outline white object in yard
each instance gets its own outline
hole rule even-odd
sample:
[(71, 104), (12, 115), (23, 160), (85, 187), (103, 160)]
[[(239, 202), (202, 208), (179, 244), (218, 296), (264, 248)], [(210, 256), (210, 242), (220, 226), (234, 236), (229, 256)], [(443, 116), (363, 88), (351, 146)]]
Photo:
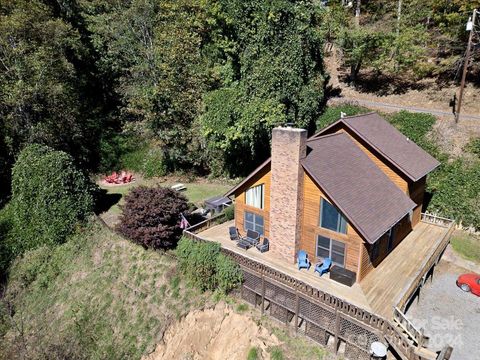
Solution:
[(383, 343), (379, 342), (376, 341), (371, 344), (371, 354), (374, 358), (383, 359), (387, 354), (387, 348)]
[(186, 186), (185, 185), (181, 183), (178, 183), (173, 185), (170, 187), (174, 190), (179, 191), (186, 190)]
[(473, 29), (473, 24), (472, 17), (469, 17), (466, 27), (466, 31), (472, 31)]

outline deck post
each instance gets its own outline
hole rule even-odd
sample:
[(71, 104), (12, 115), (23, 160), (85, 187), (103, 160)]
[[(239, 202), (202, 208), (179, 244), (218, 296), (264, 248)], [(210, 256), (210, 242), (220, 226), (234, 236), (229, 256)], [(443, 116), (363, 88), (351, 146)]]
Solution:
[(340, 322), (340, 315), (337, 309), (335, 309), (336, 320), (335, 327), (335, 333), (334, 346), (335, 354), (338, 352), (339, 342)]
[(425, 343), (425, 339), (424, 330), (422, 327), (420, 330), (420, 335), (421, 335), (419, 339), (418, 340), (418, 347), (423, 347), (424, 343)]
[(296, 296), (295, 303), (295, 332), (298, 332), (298, 321), (299, 303), (299, 296), (297, 290), (295, 290), (295, 298)]
[(261, 313), (263, 316), (264, 312), (265, 304), (264, 305), (265, 299), (265, 285), (264, 274), (262, 270), (261, 277), (262, 282), (261, 297)]

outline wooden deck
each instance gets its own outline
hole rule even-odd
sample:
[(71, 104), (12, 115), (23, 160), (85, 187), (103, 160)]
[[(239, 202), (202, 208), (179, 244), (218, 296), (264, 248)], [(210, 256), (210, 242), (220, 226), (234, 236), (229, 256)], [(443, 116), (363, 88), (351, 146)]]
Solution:
[(269, 252), (261, 253), (255, 248), (244, 250), (236, 246), (236, 242), (229, 239), (228, 227), (234, 226), (234, 221), (229, 221), (222, 224), (214, 226), (197, 234), (201, 239), (219, 242), (221, 246), (232, 251), (267, 265), (274, 269), (296, 278), (322, 290), (354, 304), (367, 310), (371, 310), (367, 300), (359, 284), (355, 284), (351, 287), (346, 286), (337, 282), (330, 280), (328, 274), (321, 277), (316, 273), (314, 273), (314, 265), (308, 271), (304, 269), (298, 270), (296, 264), (290, 264), (280, 258), (275, 257), (273, 253)]
[(314, 272), (313, 266), (307, 271), (303, 269), (299, 271), (295, 264), (290, 264), (268, 252), (262, 253), (253, 248), (246, 251), (237, 247), (235, 242), (229, 239), (228, 227), (233, 225), (233, 220), (219, 225), (216, 225), (198, 233), (197, 236), (205, 240), (218, 242), (225, 248), (269, 266), (277, 270), (311, 285), (323, 291), (345, 300), (355, 305), (389, 319), (393, 317), (393, 310), (402, 294), (415, 279), (418, 272), (424, 265), (427, 258), (436, 251), (449, 229), (438, 225), (422, 222), (395, 248), (379, 266), (370, 272), (362, 282), (349, 287), (330, 280), (328, 274), (321, 277)]
[(393, 312), (393, 308), (399, 300), (403, 292), (415, 278), (418, 272), (439, 246), (448, 230), (447, 228), (437, 225), (424, 222), (420, 222), (410, 234), (369, 274), (362, 280), (361, 286), (370, 306), (374, 312), (387, 318), (391, 318)]

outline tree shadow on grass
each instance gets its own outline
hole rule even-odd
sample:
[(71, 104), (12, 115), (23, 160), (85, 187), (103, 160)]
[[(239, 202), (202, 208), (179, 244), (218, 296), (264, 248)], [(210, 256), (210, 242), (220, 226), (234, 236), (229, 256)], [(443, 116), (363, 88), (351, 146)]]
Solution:
[(340, 81), (354, 87), (357, 92), (364, 93), (373, 94), (377, 96), (399, 95), (411, 90), (423, 90), (427, 88), (427, 84), (397, 76), (379, 73), (375, 71), (364, 71), (358, 75), (355, 84), (352, 83), (347, 72), (339, 76)]
[(96, 202), (94, 211), (96, 215), (98, 215), (109, 210), (110, 208), (119, 202), (122, 197), (122, 195), (118, 193), (108, 193), (107, 190), (103, 189), (99, 189), (96, 195)]

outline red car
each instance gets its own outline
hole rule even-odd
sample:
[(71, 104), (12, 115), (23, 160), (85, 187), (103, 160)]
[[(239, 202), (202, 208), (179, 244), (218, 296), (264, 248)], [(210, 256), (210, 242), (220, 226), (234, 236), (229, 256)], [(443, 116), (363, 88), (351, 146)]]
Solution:
[(480, 296), (480, 274), (470, 273), (468, 274), (463, 274), (459, 276), (456, 282), (457, 286), (462, 290), (466, 292), (470, 292), (475, 295)]

